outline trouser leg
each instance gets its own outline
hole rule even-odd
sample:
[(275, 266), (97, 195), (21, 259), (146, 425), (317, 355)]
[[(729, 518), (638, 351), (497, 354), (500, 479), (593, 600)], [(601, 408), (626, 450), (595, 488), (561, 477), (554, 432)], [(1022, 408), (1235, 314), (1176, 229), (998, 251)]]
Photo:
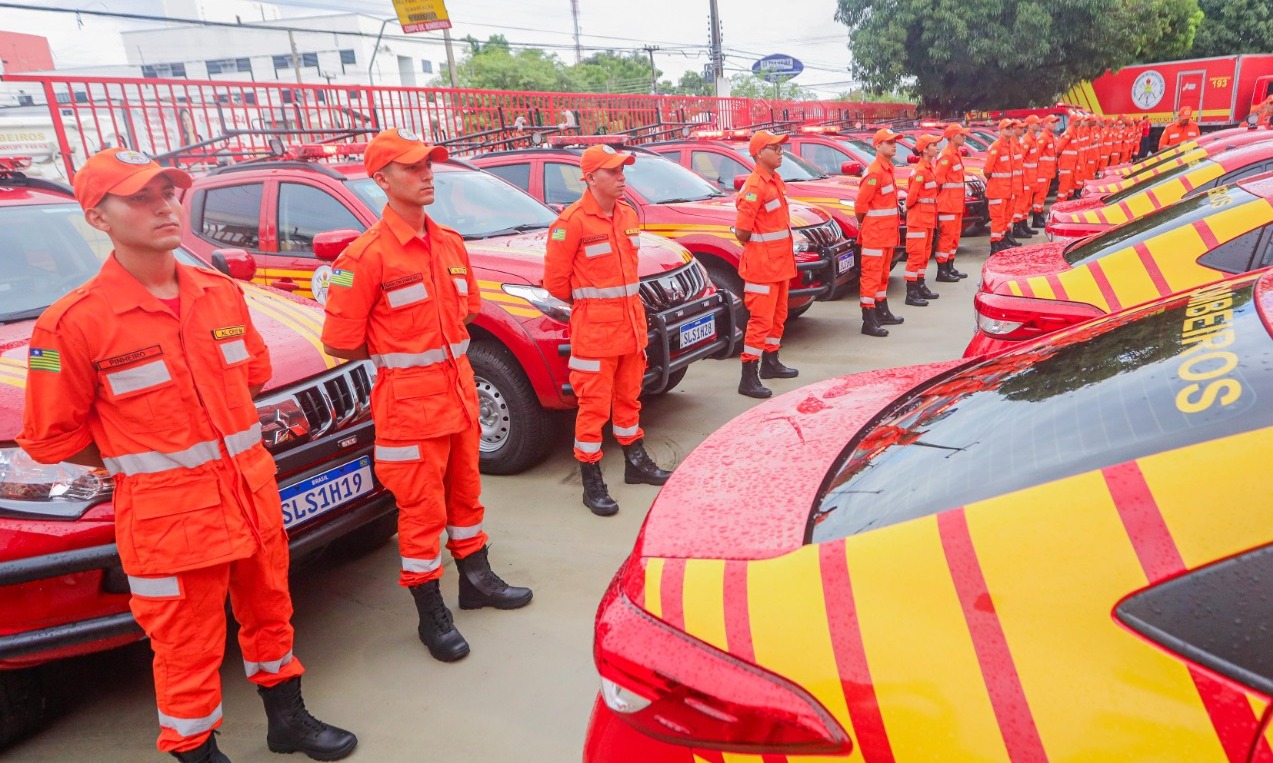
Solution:
[(646, 355), (642, 349), (632, 353), (617, 357), (612, 394), (612, 427), (616, 440), (622, 445), (626, 446), (644, 438), (644, 432), (640, 425), (641, 402), (639, 398), (646, 369)]
[(779, 293), (786, 294), (785, 290), (780, 291), (780, 284), (772, 283), (746, 283), (744, 287), (744, 302), (750, 314), (744, 341), (744, 345), (740, 358), (742, 362), (758, 361), (765, 349), (766, 341), (773, 332), (778, 303)]
[(475, 424), (450, 436), (450, 449), (445, 476), (445, 484), (447, 549), (455, 559), (462, 559), (482, 549), (488, 541), (488, 536), (484, 529), (484, 507), (481, 501), (481, 476), (479, 470), (481, 425)]
[(400, 585), (408, 588), (425, 584), (441, 577), (440, 537), (447, 523), (444, 475), (448, 467), (450, 454), (450, 436), (419, 441), (409, 446), (391, 446), (377, 443), (375, 471), (380, 480), (393, 494), (399, 509), (398, 536), (401, 560)]
[(293, 612), (288, 583), (289, 555), (286, 533), (280, 530), (263, 539), (263, 547), (251, 557), (233, 562), (230, 567), (229, 594), (234, 615), (240, 626), (238, 641), (243, 655), (245, 674), (255, 684), (268, 688), (303, 674), (305, 669), (293, 653), (293, 629), (290, 621)]
[(578, 400), (578, 407), (576, 419), (574, 453), (576, 460), (586, 463), (596, 463), (602, 459), (602, 429), (611, 416), (615, 370), (617, 366), (617, 358), (586, 359), (572, 356), (570, 362), (570, 382)]
[(932, 247), (933, 229), (908, 227), (906, 242), (907, 262), (906, 260), (905, 280), (912, 283), (923, 276), (926, 270)]
[(990, 239), (992, 243), (1003, 240), (1006, 235), (1011, 215), (1008, 208), (1009, 198), (988, 198), (988, 205), (990, 217)]
[(943, 263), (954, 257), (958, 249), (962, 233), (962, 216), (957, 214), (939, 215), (938, 228), (938, 237), (936, 251), (936, 258), (939, 263)]

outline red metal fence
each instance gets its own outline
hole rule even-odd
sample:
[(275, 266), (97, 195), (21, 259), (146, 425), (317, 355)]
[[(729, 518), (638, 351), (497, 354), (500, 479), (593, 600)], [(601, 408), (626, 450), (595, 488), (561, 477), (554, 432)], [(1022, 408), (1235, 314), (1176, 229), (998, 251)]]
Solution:
[[(216, 152), (232, 158), (267, 152), (269, 136), (261, 131), (304, 131), (313, 141), (358, 131), (376, 131), (390, 127), (410, 128), (434, 143), (487, 131), (515, 135), (562, 129), (585, 134), (656, 130), (661, 126), (699, 124), (729, 129), (773, 121), (824, 122), (868, 122), (909, 116), (913, 106), (893, 103), (785, 101), (711, 97), (491, 91), (457, 89), (215, 82), (209, 81), (9, 75), (3, 81), (39, 84), (44, 91), (69, 177), (78, 161), (105, 147), (126, 146), (158, 157), (187, 147), (184, 161), (191, 162), (188, 148), (203, 143), (208, 162)], [(81, 143), (73, 153), (72, 141)]]

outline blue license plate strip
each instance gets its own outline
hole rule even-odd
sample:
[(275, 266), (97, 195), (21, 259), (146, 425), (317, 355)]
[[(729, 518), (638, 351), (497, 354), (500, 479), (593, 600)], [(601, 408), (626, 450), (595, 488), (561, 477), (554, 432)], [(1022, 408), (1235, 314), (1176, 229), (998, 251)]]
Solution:
[(309, 521), (373, 490), (372, 465), (370, 456), (365, 456), (333, 468), (313, 477), (280, 489), (285, 526), (289, 529)]

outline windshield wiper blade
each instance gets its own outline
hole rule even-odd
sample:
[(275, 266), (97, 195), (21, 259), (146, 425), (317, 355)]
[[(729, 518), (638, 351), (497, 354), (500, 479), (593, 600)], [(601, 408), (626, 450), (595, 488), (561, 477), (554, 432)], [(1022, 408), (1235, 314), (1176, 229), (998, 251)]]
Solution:
[(0, 314), (0, 324), (5, 324), (18, 322), (33, 319), (38, 317), (46, 310), (48, 306), (41, 306), (11, 313)]
[(462, 234), (462, 238), (466, 240), (471, 240), (482, 239), (548, 228), (551, 224), (541, 223), (524, 223), (496, 230), (479, 233)]

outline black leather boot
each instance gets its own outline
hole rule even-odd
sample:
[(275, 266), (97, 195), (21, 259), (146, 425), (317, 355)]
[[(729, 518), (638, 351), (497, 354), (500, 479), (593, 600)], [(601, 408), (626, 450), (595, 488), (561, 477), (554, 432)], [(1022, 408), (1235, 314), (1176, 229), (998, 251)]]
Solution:
[(741, 377), (738, 389), (739, 394), (758, 399), (764, 399), (772, 396), (772, 391), (762, 385), (759, 380), (758, 373), (759, 361), (742, 361)]
[(892, 313), (889, 307), (887, 299), (878, 299), (876, 303), (876, 310), (878, 320), (881, 325), (899, 325), (904, 323), (904, 318), (896, 315)]
[[(944, 262), (939, 262), (935, 279), (938, 282), (954, 283), (960, 280), (950, 272), (951, 260)], [(992, 254), (998, 251), (999, 242), (991, 242), (991, 252)]]
[(880, 325), (876, 308), (862, 307), (862, 324), (861, 333), (869, 336), (878, 337), (887, 337), (890, 333)]
[(930, 290), (927, 286), (925, 280), (925, 276), (919, 276), (917, 281), (918, 287), (917, 292), (923, 299), (930, 300), (938, 299), (940, 295)]
[(1037, 212), (1033, 214), (1031, 226), (1042, 231), (1045, 228), (1046, 224), (1043, 213)]
[(488, 546), (483, 546), (480, 550), (461, 559), (455, 559), (459, 576), (459, 605), (461, 609), (469, 610), (490, 607), (503, 610), (522, 608), (531, 602), (533, 594), (530, 588), (510, 586), (491, 569), (488, 557)]
[(218, 749), (215, 738), (215, 731), (198, 747), (187, 751), (169, 753), (175, 758), (183, 763), (231, 763), (230, 759)]
[(919, 281), (908, 281), (906, 284), (906, 293), (905, 304), (910, 306), (925, 307), (930, 303), (919, 294)]
[(638, 440), (630, 444), (623, 446), (625, 457), (625, 484), (643, 484), (660, 486), (666, 483), (671, 476), (671, 472), (660, 468), (652, 459), (644, 447), (642, 440)]
[(434, 580), (424, 584), (410, 587), (419, 615), (418, 633), (421, 640), (428, 648), (431, 655), (439, 661), (450, 662), (458, 660), (466, 656), (470, 651), (468, 643), (455, 627), (451, 613), (443, 601), (438, 580)]
[(610, 495), (606, 484), (603, 478), (600, 463), (593, 463), (579, 462), (584, 489), (583, 502), (596, 516), (612, 516), (620, 510), (617, 503)]
[(968, 274), (960, 271), (955, 268), (955, 258), (952, 256), (947, 263), (948, 274), (952, 275), (957, 279), (964, 279), (968, 277)]
[(302, 752), (314, 760), (333, 761), (347, 757), (357, 745), (357, 737), (352, 733), (319, 721), (306, 709), (301, 693), (301, 678), (297, 676), (271, 688), (258, 687), (257, 691), (263, 701), (268, 721), (267, 744), (270, 751), (277, 753)]
[(1003, 248), (1013, 248), (1022, 246), (1022, 243), (1016, 239), (1015, 240), (1010, 233), (1005, 235), (1002, 241), (1005, 245)]
[(1028, 227), (1024, 221), (1020, 221), (1014, 225), (1014, 234), (1024, 238), (1029, 238), (1035, 235), (1034, 231)]
[(793, 378), (797, 377), (799, 373), (797, 369), (791, 368), (784, 365), (779, 361), (779, 350), (763, 352), (759, 373), (760, 379), (785, 378)]

